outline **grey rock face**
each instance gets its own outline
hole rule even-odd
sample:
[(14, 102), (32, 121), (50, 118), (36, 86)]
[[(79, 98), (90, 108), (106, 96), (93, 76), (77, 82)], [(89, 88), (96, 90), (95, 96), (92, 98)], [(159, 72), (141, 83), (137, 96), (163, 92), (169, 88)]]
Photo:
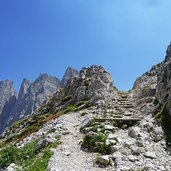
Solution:
[(166, 107), (169, 114), (171, 115), (171, 93), (170, 89), (171, 85), (171, 45), (169, 45), (166, 52), (166, 56), (165, 60), (162, 64), (162, 66), (158, 75), (158, 79), (157, 92), (156, 94), (157, 98), (162, 105), (164, 105), (166, 102)]
[[(115, 100), (117, 95), (114, 89), (112, 83), (112, 79), (109, 73), (101, 66), (98, 66), (94, 65), (88, 68), (83, 68), (80, 72), (79, 76), (74, 78), (71, 78), (63, 89), (57, 92), (44, 108), (43, 105), (40, 113), (46, 113), (50, 111), (51, 111), (55, 112), (59, 110), (64, 109), (70, 105), (74, 104), (81, 101), (87, 101), (91, 104), (100, 105), (98, 106), (104, 105), (106, 100), (110, 103), (111, 99)], [(49, 108), (46, 106), (50, 106)]]
[(46, 74), (42, 74), (32, 83), (31, 84), (28, 80), (24, 79), (21, 85), (19, 93), (18, 98), (14, 95), (14, 89), (13, 91), (12, 89), (10, 93), (10, 85), (7, 91), (4, 86), (4, 91), (1, 92), (5, 93), (7, 92), (10, 94), (6, 94), (11, 98), (8, 98), (8, 100), (1, 113), (0, 118), (0, 133), (2, 133), (4, 129), (12, 123), (28, 115), (29, 115), (42, 105), (45, 100), (47, 100), (48, 96), (53, 94), (54, 93), (61, 87), (60, 82), (61, 81), (56, 78), (51, 76), (49, 76)]
[(80, 72), (79, 77), (75, 79), (71, 79), (68, 83), (65, 90), (73, 95), (72, 98), (73, 101), (89, 100), (93, 103), (100, 102), (98, 101), (103, 100), (106, 98), (110, 98), (113, 91), (113, 85), (112, 87), (113, 82), (111, 77), (109, 73), (101, 66), (98, 66), (94, 65), (88, 68), (83, 68)]
[(63, 88), (67, 83), (70, 78), (77, 77), (79, 74), (79, 72), (75, 69), (71, 67), (68, 67), (64, 75), (62, 81), (61, 79), (61, 84)]
[(160, 70), (161, 64), (159, 64), (154, 66), (153, 66), (149, 72), (147, 72), (140, 77), (136, 80), (133, 86), (132, 93), (133, 98), (137, 100), (139, 100), (143, 98), (152, 97), (154, 97), (156, 93), (156, 90), (158, 77), (157, 73), (158, 74)]
[(13, 95), (6, 103), (3, 109), (1, 114), (0, 115), (0, 135), (3, 131), (4, 130), (9, 118), (12, 107), (13, 108), (17, 101), (17, 99), (15, 95)]
[(31, 84), (31, 82), (29, 80), (25, 79), (24, 78), (20, 87), (19, 95), (18, 96), (18, 100), (19, 100), (23, 99), (26, 94), (28, 93), (28, 89)]
[(24, 79), (22, 83), (20, 88), (19, 95), (18, 99), (14, 107), (10, 113), (11, 114), (10, 119), (18, 120), (19, 119), (34, 112), (37, 108), (41, 106), (46, 99), (47, 101), (48, 96), (53, 94), (54, 93), (61, 87), (60, 82), (61, 81), (56, 78), (51, 76), (49, 76), (46, 74), (42, 74), (32, 83), (28, 82), (30, 81)]
[(6, 122), (9, 116), (9, 113), (11, 109), (14, 105), (16, 102), (17, 97), (14, 90), (13, 86), (13, 82), (9, 80), (4, 80), (6, 81), (0, 81), (0, 98), (1, 96), (0, 101), (0, 134), (1, 132), (1, 131), (4, 127), (4, 125)]
[(9, 80), (4, 80), (6, 81), (0, 81), (0, 113), (2, 112), (3, 108), (8, 100), (13, 96), (15, 95), (15, 92), (13, 86), (13, 82)]

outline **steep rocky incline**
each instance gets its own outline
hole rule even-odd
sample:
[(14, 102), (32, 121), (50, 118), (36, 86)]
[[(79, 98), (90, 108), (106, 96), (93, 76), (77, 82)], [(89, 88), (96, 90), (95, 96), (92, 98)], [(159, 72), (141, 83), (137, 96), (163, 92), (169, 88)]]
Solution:
[(158, 64), (153, 66), (150, 71), (147, 72), (137, 79), (134, 84), (133, 88), (130, 95), (131, 96), (139, 107), (145, 103), (152, 101), (154, 98), (158, 100), (160, 104), (161, 105), (165, 105), (168, 113), (171, 114), (171, 102), (170, 104), (171, 99), (171, 95), (170, 91), (171, 81), (170, 77), (171, 73), (171, 43), (167, 48), (166, 52), (166, 56), (164, 61)]
[(162, 105), (166, 105), (167, 112), (171, 115), (171, 44), (170, 44), (167, 49), (166, 52), (166, 56), (165, 60), (162, 64), (160, 71), (158, 75), (158, 79), (157, 92), (156, 94), (157, 98)]

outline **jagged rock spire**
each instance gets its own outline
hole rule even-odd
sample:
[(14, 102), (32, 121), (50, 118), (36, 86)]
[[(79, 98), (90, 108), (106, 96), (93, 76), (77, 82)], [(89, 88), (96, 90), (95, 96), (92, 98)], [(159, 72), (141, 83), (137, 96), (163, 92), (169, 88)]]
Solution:
[(68, 67), (66, 71), (65, 72), (65, 73), (61, 82), (62, 87), (64, 87), (67, 83), (69, 79), (73, 77), (77, 77), (79, 74), (79, 72), (75, 69), (71, 67)]

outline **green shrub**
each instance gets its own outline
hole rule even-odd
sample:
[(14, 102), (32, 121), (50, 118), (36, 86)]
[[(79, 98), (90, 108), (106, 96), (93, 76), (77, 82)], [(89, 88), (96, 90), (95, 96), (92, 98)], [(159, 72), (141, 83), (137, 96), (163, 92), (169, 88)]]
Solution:
[(75, 105), (71, 105), (69, 106), (64, 110), (64, 114), (69, 113), (67, 112), (72, 112), (76, 110), (76, 106)]
[(45, 171), (48, 165), (48, 162), (53, 153), (51, 152), (50, 148), (53, 147), (51, 148), (57, 147), (60, 143), (58, 138), (57, 141), (55, 143), (47, 144), (41, 149), (38, 150), (37, 148), (37, 144), (38, 140), (36, 141), (34, 141), (26, 145), (22, 148), (18, 148), (14, 146), (10, 145), (6, 145), (0, 152), (0, 166), (1, 168), (5, 168), (9, 166), (11, 163), (15, 163), (16, 165), (21, 166), (23, 171)]
[(87, 136), (86, 134), (83, 140), (82, 147), (83, 148), (85, 148), (89, 150), (90, 151), (103, 153), (101, 154), (109, 154), (111, 151), (111, 147), (110, 145), (106, 145), (106, 142), (107, 138), (105, 134), (101, 133), (94, 133), (94, 134), (90, 136), (89, 133)]
[(35, 160), (34, 159), (30, 160), (26, 163), (26, 168), (25, 166), (24, 171), (47, 171), (47, 168), (50, 157), (53, 155), (52, 151), (49, 149), (45, 149), (42, 155)]
[(21, 150), (15, 147), (9, 146), (7, 146), (1, 150), (0, 153), (0, 167), (4, 168), (11, 164), (12, 163), (18, 163), (18, 160), (21, 160)]

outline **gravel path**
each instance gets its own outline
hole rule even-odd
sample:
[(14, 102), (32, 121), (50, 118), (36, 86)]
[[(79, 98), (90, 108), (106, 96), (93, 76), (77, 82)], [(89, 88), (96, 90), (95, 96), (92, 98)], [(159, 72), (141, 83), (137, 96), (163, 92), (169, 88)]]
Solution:
[(84, 119), (84, 117), (81, 117), (79, 113), (70, 113), (72, 114), (67, 114), (62, 116), (59, 118), (59, 122), (64, 125), (68, 129), (68, 134), (66, 130), (65, 133), (67, 135), (62, 135), (61, 140), (61, 145), (57, 147), (59, 148), (54, 149), (54, 154), (50, 160), (49, 163), (49, 171), (103, 171), (107, 169), (98, 168), (95, 166), (93, 166), (93, 155), (94, 154), (85, 152), (80, 149), (79, 141), (81, 140), (83, 135), (79, 132), (79, 128), (81, 123)]

